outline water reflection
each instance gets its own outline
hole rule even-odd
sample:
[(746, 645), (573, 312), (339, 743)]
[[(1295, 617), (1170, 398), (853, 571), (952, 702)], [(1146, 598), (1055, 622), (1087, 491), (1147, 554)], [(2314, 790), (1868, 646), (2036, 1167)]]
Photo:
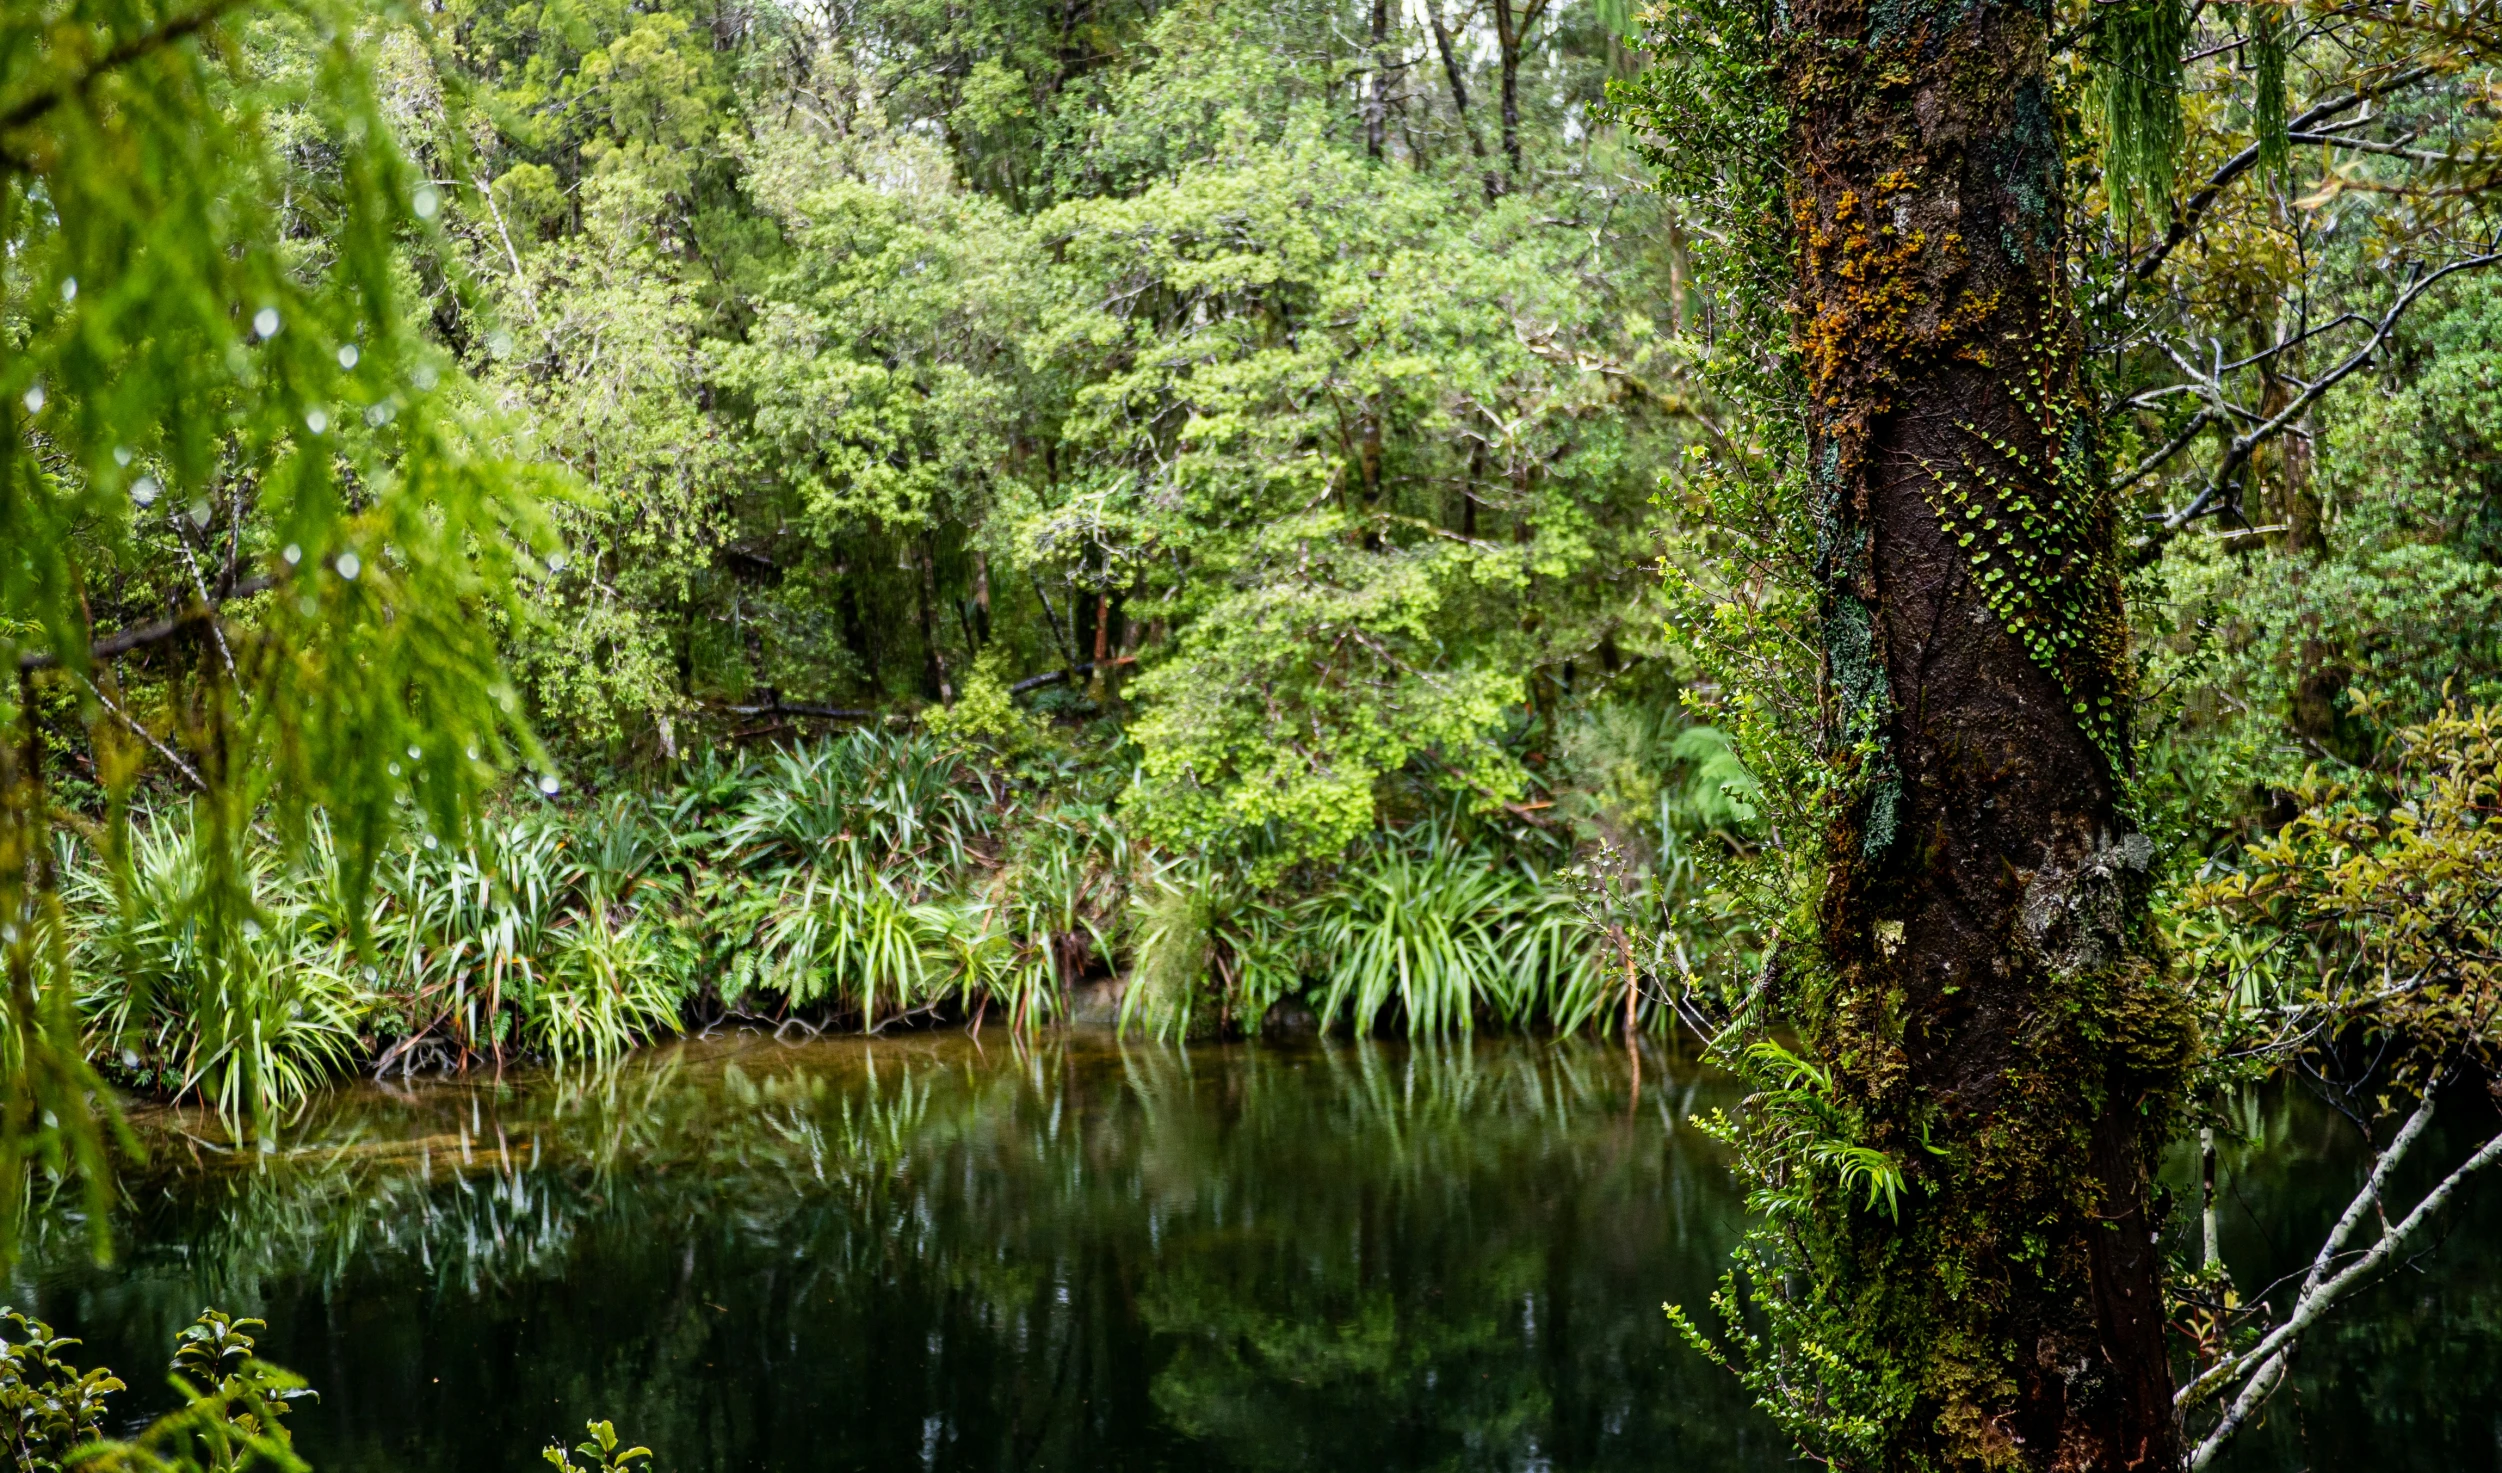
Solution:
[[(570, 1083), (535, 1075), (347, 1091), (318, 1103), (268, 1152), (229, 1150), (207, 1120), (165, 1112), (145, 1121), (158, 1157), (119, 1215), (120, 1264), (95, 1269), (74, 1221), (49, 1219), (13, 1295), (86, 1340), (146, 1397), (170, 1334), (208, 1302), (265, 1315), (268, 1352), (322, 1389), (298, 1436), (320, 1470), (531, 1468), (545, 1439), (599, 1414), (659, 1451), (661, 1469), (1608, 1469), (1759, 1470), (1790, 1459), (1732, 1382), (1672, 1341), (1657, 1306), (1702, 1301), (1725, 1261), (1738, 1206), (1716, 1148), (1681, 1121), (1732, 1098), (1728, 1084), (1664, 1053), (1646, 1057), (1638, 1093), (1620, 1050), (1512, 1039), (1413, 1049), (1391, 1043), (1164, 1050), (1080, 1034), (1022, 1053), (949, 1035), (786, 1044), (752, 1037), (688, 1044)], [(2300, 1383), (2232, 1467), (2492, 1468), (2502, 1443), (2502, 1288), (2479, 1245), (2502, 1241), (2502, 1192), (2465, 1201), (2448, 1247), (2305, 1350)], [(2225, 1249), (2246, 1285), (2282, 1270), (2350, 1191), (2356, 1153), (2325, 1110), (2282, 1096), (2253, 1108), (2254, 1147), (2228, 1160)]]
[(598, 1413), (657, 1448), (664, 1469), (1245, 1467), (1752, 1467), (1779, 1459), (1734, 1386), (1669, 1342), (1657, 1305), (1706, 1294), (1729, 1243), (1736, 1200), (1712, 1145), (1678, 1122), (1728, 1093), (1665, 1055), (1650, 1058), (1637, 1100), (1620, 1051), (1530, 1042), (1162, 1050), (1079, 1036), (1021, 1055), (951, 1037), (782, 1045), (751, 1039), (685, 1046), (572, 1086), (537, 1078), (353, 1091), (323, 1103), (267, 1154), (227, 1152), (199, 1119), (156, 1119), (161, 1170), (134, 1184), (116, 1269), (81, 1266), (76, 1234), (56, 1224), (21, 1291), (119, 1365), (139, 1366), (207, 1300), (267, 1316), (267, 1350), (323, 1389), (299, 1437), (322, 1469), (531, 1467), (546, 1436)]

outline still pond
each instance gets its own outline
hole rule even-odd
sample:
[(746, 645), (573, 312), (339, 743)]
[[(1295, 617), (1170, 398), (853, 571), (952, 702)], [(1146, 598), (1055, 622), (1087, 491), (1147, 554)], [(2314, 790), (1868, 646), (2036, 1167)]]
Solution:
[[(125, 1416), (165, 1402), (158, 1368), (176, 1329), (208, 1304), (267, 1318), (263, 1353), (309, 1378), (322, 1399), (296, 1416), (298, 1447), (321, 1473), (530, 1470), (548, 1440), (599, 1416), (656, 1450), (658, 1473), (803, 1470), (1665, 1470), (1724, 1473), (1799, 1466), (1733, 1380), (1675, 1341), (1659, 1306), (1704, 1304), (1742, 1223), (1719, 1148), (1690, 1119), (1735, 1099), (1731, 1083), (1661, 1049), (1634, 1064), (1619, 1047), (1506, 1038), (1428, 1047), (1375, 1042), (1156, 1048), (1079, 1030), (1019, 1050), (992, 1033), (785, 1042), (744, 1034), (655, 1049), (595, 1076), (521, 1072), (344, 1088), (314, 1103), (265, 1150), (234, 1150), (203, 1116), (142, 1111), (152, 1161), (129, 1178), (108, 1267), (65, 1211), (46, 1216), (9, 1292), (130, 1380)], [(2489, 1184), (2462, 1203), (2443, 1246), (2305, 1349), (2300, 1380), (2230, 1466), (2238, 1470), (2502, 1468), (2502, 1197)], [(2249, 1103), (2250, 1146), (2227, 1155), (2224, 1247), (2245, 1286), (2284, 1270), (2352, 1187), (2354, 1148), (2331, 1113), (2291, 1096)]]

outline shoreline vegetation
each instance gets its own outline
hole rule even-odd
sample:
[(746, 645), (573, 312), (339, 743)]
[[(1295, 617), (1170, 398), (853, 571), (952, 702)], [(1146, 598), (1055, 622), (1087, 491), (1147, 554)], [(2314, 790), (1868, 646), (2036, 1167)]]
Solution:
[[(570, 804), (524, 788), (451, 843), (416, 822), (377, 859), (361, 913), (343, 904), (336, 850), (318, 814), (299, 847), (264, 826), (246, 846), (241, 905), (215, 904), (197, 815), (187, 805), (145, 810), (59, 845), (84, 1041), (107, 1077), (150, 1096), (195, 1099), (233, 1117), (262, 1117), (351, 1072), (408, 1076), (537, 1057), (564, 1068), (726, 1020), (812, 1032), (944, 1025), (1029, 1032), (1118, 995), (1117, 1026), (1153, 1036), (1241, 1036), (1302, 1028), (1442, 1034), (1488, 1025), (1567, 1032), (1662, 1028), (1673, 1014), (1661, 978), (1690, 987), (1752, 976), (1763, 942), (1706, 900), (1704, 867), (1746, 846), (1749, 781), (1709, 727), (1679, 732), (1688, 782), (1653, 795), (1647, 822), (1615, 813), (1601, 861), (1549, 828), (1498, 828), (1445, 811), (1259, 888), (1218, 866), (1156, 851), (1126, 830), (1110, 802), (1123, 775), (1114, 752), (1090, 762), (1068, 749), (1009, 756), (986, 744), (916, 730), (860, 728), (817, 741), (685, 760), (663, 785), (625, 786)], [(1684, 922), (1626, 927), (1635, 912)]]

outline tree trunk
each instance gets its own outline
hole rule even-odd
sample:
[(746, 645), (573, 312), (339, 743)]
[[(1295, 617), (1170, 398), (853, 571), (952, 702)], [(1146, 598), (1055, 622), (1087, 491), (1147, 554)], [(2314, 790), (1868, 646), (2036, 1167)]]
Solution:
[(1474, 158), (1479, 162), (1485, 201), (1490, 204), (1499, 192), (1496, 172), (1485, 164), (1487, 155), (1484, 142), (1469, 111), (1470, 104), (1463, 74), (1456, 57), (1450, 34), (1441, 14), (1438, 0), (1429, 0), (1426, 10), (1451, 93), (1458, 122), (1466, 135)]
[(1370, 69), (1364, 114), (1367, 154), (1376, 161), (1383, 157), (1386, 133), (1388, 80), (1387, 71), (1387, 40), (1389, 17), (1389, 0), (1373, 0), (1370, 17)]
[(2178, 1087), (2190, 1036), (2184, 1007), (2155, 962), (2142, 907), (2152, 846), (2126, 816), (2128, 661), (2114, 509), (2100, 488), (2062, 262), (2063, 167), (2040, 11), (1992, 0), (1961, 6), (1795, 0), (1780, 38), (1790, 114), (1791, 215), (1801, 268), (1793, 319), (1810, 390), (1810, 465), (1823, 603), (1827, 749), (1849, 796), (1835, 811), (1817, 962), (1802, 969), (1793, 1011), (1862, 1132), (1909, 1176), (1896, 1220), (1825, 1187), (1803, 1241), (1851, 1355), (1913, 1393), (1884, 1427), (1884, 1465), (2085, 1470), (2178, 1466), (2148, 1183), (2166, 1097)]
[(1089, 693), (1090, 698), (1100, 707), (1106, 704), (1109, 685), (1107, 675), (1110, 651), (1110, 635), (1112, 620), (1111, 597), (1108, 589), (1099, 593), (1096, 601)]
[(986, 647), (992, 635), (992, 599), (989, 572), (986, 553), (975, 549), (971, 554), (972, 578), (972, 601), (977, 642)]
[(1548, 0), (1532, 0), (1515, 14), (1513, 0), (1492, 0), (1499, 59), (1500, 140), (1507, 167), (1500, 192), (1508, 193), (1517, 187), (1522, 171), (1517, 78), (1527, 34), (1535, 25)]
[(953, 693), (934, 613), (938, 597), (935, 580), (934, 553), (925, 539), (918, 547), (918, 580), (916, 584), (916, 598), (919, 623), (924, 642), (927, 691), (945, 706), (953, 706)]

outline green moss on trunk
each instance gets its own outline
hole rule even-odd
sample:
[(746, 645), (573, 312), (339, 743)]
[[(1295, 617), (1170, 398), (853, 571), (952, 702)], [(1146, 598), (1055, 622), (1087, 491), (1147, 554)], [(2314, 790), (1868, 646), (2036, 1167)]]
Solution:
[(1828, 1181), (1797, 1194), (1788, 1250), (1808, 1268), (1799, 1331), (1829, 1354), (1868, 1420), (1861, 1454), (1886, 1467), (2135, 1468), (2177, 1463), (2147, 1179), (2192, 1038), (2186, 1012), (2142, 918), (2151, 844), (2131, 830), (2125, 802), (2129, 671), (2112, 508), (2102, 490), (2078, 377), (2080, 344), (2062, 289), (2062, 164), (2047, 90), (2044, 13), (2021, 5), (1812, 0), (1792, 7), (1779, 38), (1792, 130), (1790, 218), (1800, 271), (1793, 326), (1810, 386), (1828, 675), (1827, 751), (1846, 779), (1831, 831), (1816, 961), (1793, 984), (1791, 1012), (1859, 1142), (1891, 1156), (1907, 1186), (1891, 1215)]

